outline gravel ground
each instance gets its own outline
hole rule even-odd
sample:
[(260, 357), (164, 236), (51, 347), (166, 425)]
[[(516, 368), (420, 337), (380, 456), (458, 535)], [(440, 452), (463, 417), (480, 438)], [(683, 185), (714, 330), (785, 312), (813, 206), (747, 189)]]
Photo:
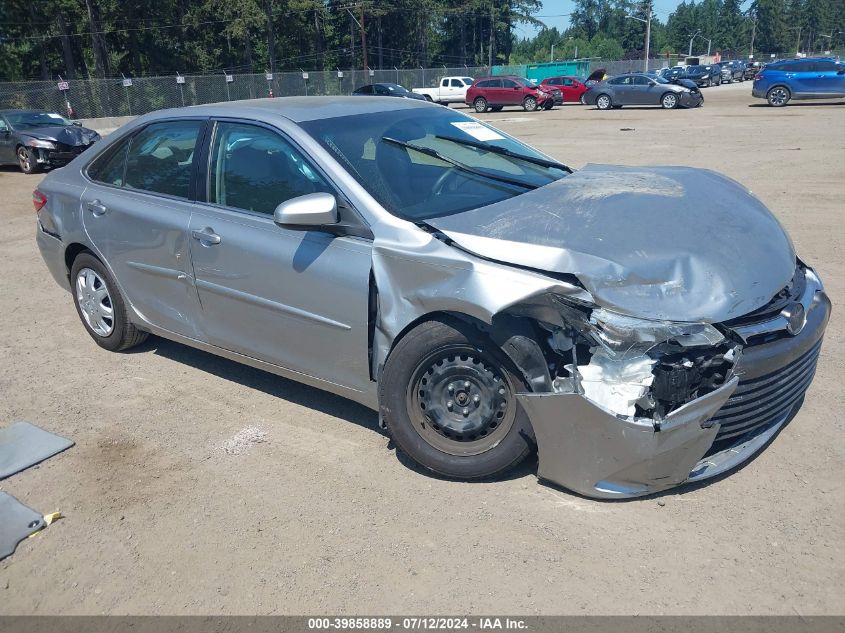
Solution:
[(589, 162), (692, 165), (721, 171), (751, 187), (787, 226), (802, 257), (819, 269), (836, 308), (815, 380), (802, 411), (761, 456), (727, 478), (650, 499), (614, 503), (590, 501), (537, 483), (535, 461), (493, 483), (455, 483), (427, 477), (408, 466), (377, 427), (376, 414), (340, 398), (156, 338), (127, 354), (113, 354), (96, 347), (78, 321), (69, 295), (56, 286), (37, 253), (30, 193), (39, 179), (0, 167), (2, 247), (0, 257), (0, 424), (24, 419), (76, 440), (75, 448), (0, 483), (1, 488), (42, 513), (61, 510), (65, 516), (0, 564), (0, 613), (146, 614), (501, 613), (526, 614), (842, 614), (845, 610), (845, 487), (843, 483), (843, 326), (837, 309), (845, 300), (843, 200), (845, 193), (843, 104), (807, 103), (774, 110), (751, 98), (749, 83), (706, 89), (703, 109), (671, 111), (647, 108), (602, 112), (572, 104), (541, 114), (506, 111), (481, 117), (577, 168)]

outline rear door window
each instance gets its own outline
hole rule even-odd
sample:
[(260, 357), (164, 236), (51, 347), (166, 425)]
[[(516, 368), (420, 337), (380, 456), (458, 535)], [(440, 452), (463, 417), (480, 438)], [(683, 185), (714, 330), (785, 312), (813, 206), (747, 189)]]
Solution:
[(127, 155), (124, 187), (185, 198), (190, 198), (190, 184), (197, 141), (204, 122), (192, 120), (155, 123), (146, 127), (132, 138)]
[(100, 156), (96, 158), (87, 171), (88, 176), (92, 179), (101, 183), (119, 187), (124, 186), (124, 177), (126, 156), (129, 145), (130, 139), (125, 139), (119, 143), (114, 147), (107, 150)]

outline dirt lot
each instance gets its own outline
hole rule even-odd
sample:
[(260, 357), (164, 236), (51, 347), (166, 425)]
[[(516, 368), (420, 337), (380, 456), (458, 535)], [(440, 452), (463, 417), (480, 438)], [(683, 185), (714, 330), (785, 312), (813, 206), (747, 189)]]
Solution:
[[(471, 484), (442, 481), (420, 474), (398, 459), (372, 413), (343, 399), (156, 338), (129, 354), (111, 354), (95, 346), (78, 321), (70, 297), (51, 279), (36, 249), (30, 193), (39, 180), (0, 167), (2, 247), (0, 251), (0, 424), (25, 419), (76, 440), (75, 448), (2, 482), (2, 488), (41, 512), (60, 510), (67, 515), (0, 564), (0, 613), (239, 614), (351, 613), (688, 614), (845, 613), (845, 463), (845, 399), (841, 383), (845, 334), (839, 312), (845, 301), (845, 217), (845, 104), (799, 104), (778, 110), (760, 106), (747, 84), (707, 89), (704, 108), (687, 111), (627, 108), (606, 113), (573, 105), (542, 113), (502, 112), (482, 117), (577, 168), (587, 163), (680, 164), (717, 169), (750, 186), (786, 225), (800, 254), (820, 271), (835, 306), (817, 376), (801, 412), (760, 457), (727, 478), (653, 499), (612, 503), (592, 502), (537, 483), (531, 462), (503, 481)], [(237, 455), (220, 448), (247, 426), (266, 431), (265, 439)]]

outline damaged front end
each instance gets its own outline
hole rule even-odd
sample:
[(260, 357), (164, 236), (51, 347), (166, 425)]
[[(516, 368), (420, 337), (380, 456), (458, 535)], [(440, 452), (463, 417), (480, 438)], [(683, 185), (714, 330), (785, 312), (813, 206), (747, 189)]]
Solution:
[[(552, 296), (561, 318), (555, 323), (537, 320), (537, 325), (547, 333), (545, 354), (550, 361), (553, 390), (520, 394), (519, 399), (532, 422), (539, 449), (539, 476), (590, 497), (631, 497), (656, 492), (685, 482), (696, 464), (712, 445), (719, 429), (708, 421), (726, 403), (740, 382), (734, 371), (741, 354), (741, 345), (729, 339), (712, 325), (663, 322), (634, 318)], [(529, 306), (523, 313), (527, 317), (533, 310)]]
[(767, 443), (796, 410), (811, 380), (831, 305), (813, 271), (799, 266), (799, 274), (807, 280), (793, 305), (801, 305), (806, 320), (796, 333), (780, 327), (781, 316), (760, 323), (752, 330), (761, 339), (749, 340), (747, 323), (743, 328), (703, 323), (677, 323), (629, 317), (564, 297), (548, 296), (529, 305), (515, 306), (508, 312), (531, 319), (540, 331), (544, 356), (549, 362), (550, 390), (519, 394), (518, 398), (533, 424), (539, 451), (539, 477), (593, 498), (625, 498), (655, 493), (683, 483), (716, 476), (747, 460)]

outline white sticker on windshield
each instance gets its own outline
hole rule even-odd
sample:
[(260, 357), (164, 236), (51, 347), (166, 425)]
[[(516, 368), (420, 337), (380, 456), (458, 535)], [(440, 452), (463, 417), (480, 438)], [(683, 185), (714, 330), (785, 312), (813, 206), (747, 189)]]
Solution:
[(54, 119), (58, 119), (60, 120), (64, 118), (60, 115), (56, 114), (48, 113), (47, 116)]
[(505, 138), (494, 130), (476, 122), (451, 122), (452, 125), (471, 136), (477, 140), (482, 141), (502, 140)]

